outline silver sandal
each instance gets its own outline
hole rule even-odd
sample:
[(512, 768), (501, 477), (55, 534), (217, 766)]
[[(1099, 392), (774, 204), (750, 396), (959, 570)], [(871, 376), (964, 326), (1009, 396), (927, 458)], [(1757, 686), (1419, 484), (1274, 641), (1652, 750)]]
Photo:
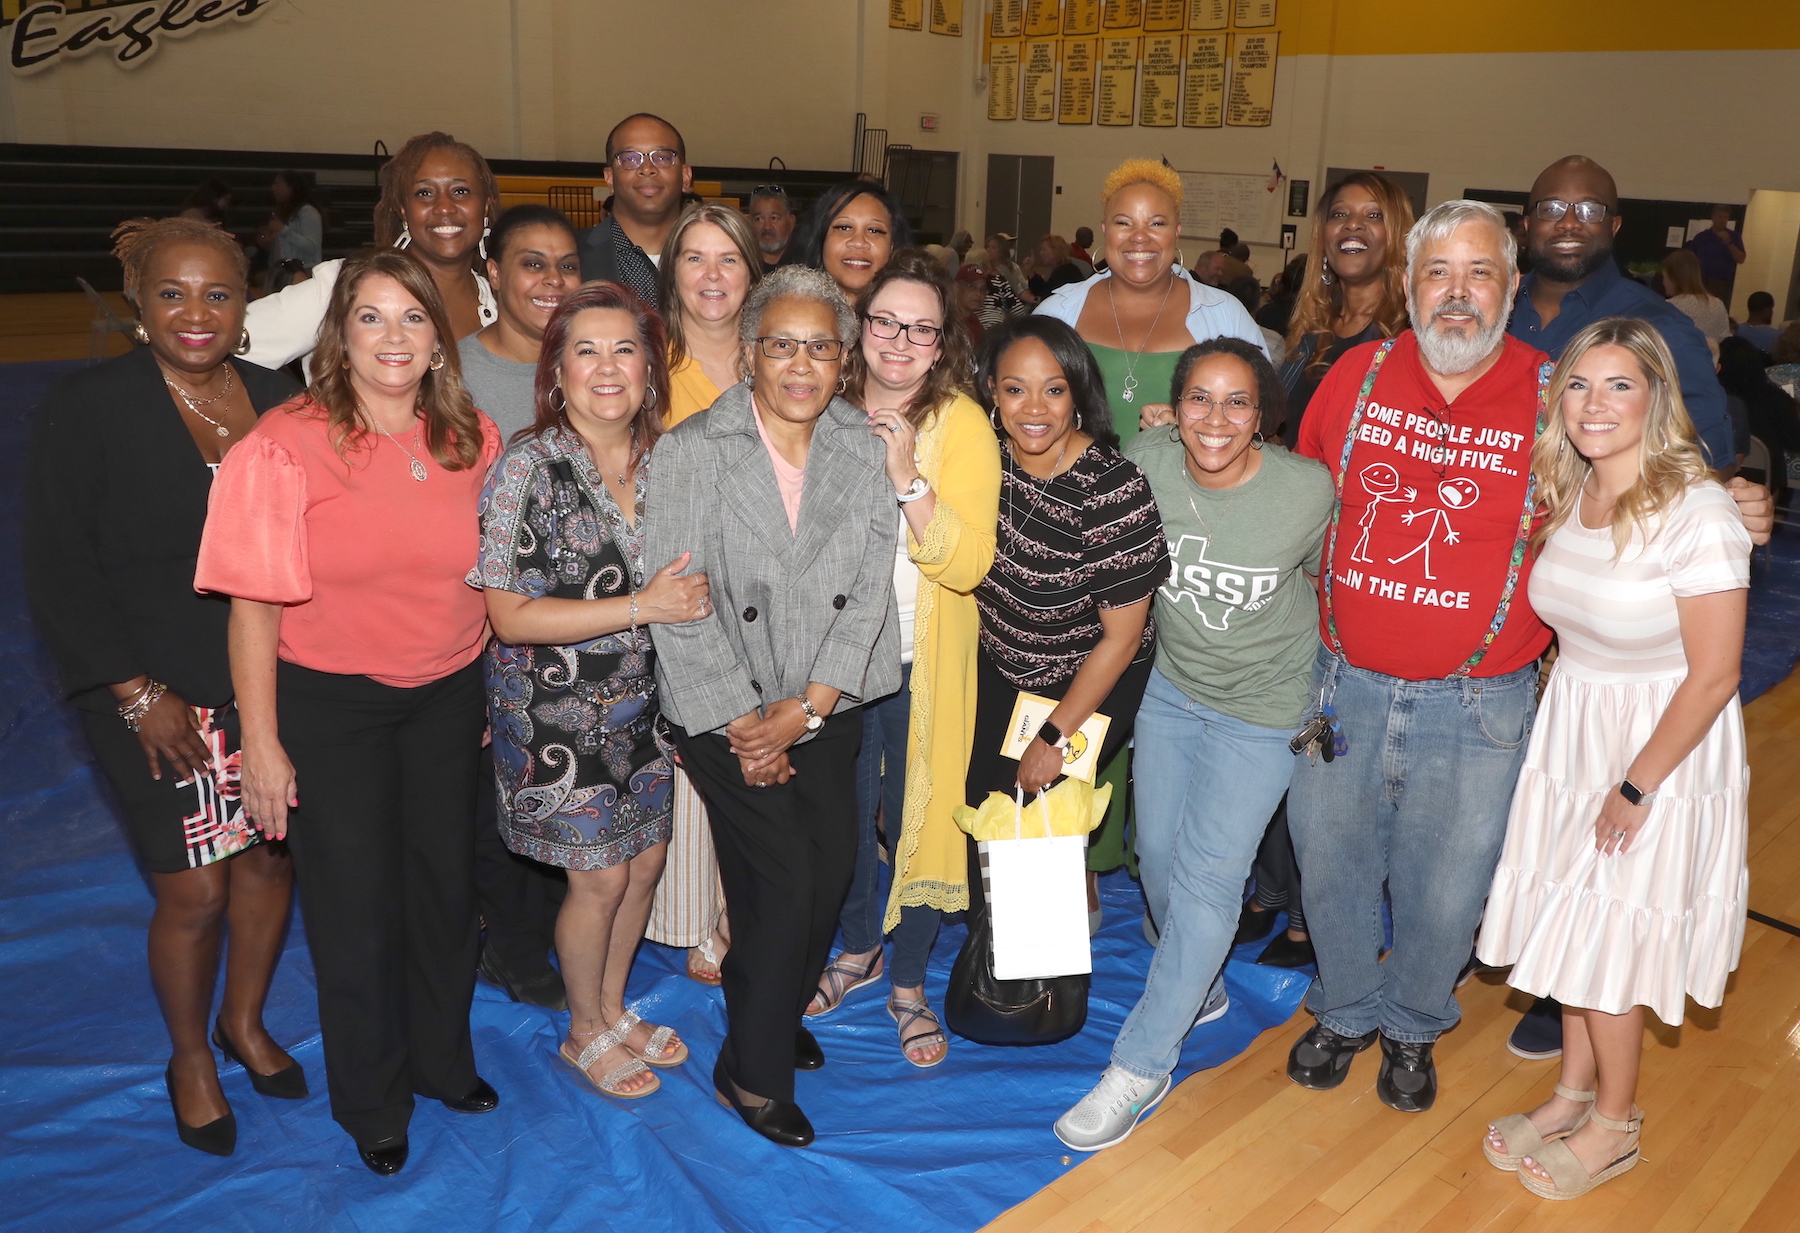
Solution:
[[(666, 1068), (679, 1066), (689, 1058), (689, 1050), (685, 1043), (677, 1040), (672, 1050), (668, 1044), (675, 1036), (674, 1028), (665, 1025), (655, 1026), (646, 1048), (640, 1052), (626, 1044), (627, 1051), (652, 1067)], [(635, 1010), (628, 1008), (622, 1016), (613, 1026), (612, 1030), (623, 1042), (634, 1027), (644, 1022)]]
[[(570, 1037), (597, 1036), (576, 1056), (571, 1056), (567, 1040), (559, 1046), (558, 1055), (568, 1064), (573, 1067), (599, 1092), (614, 1099), (627, 1100), (648, 1096), (660, 1088), (660, 1081), (636, 1055), (596, 1081), (588, 1070), (607, 1050), (624, 1046), (624, 1038), (617, 1031), (609, 1030), (599, 1033), (579, 1033), (571, 1030)], [(631, 1091), (618, 1090), (620, 1083), (639, 1074), (649, 1074), (652, 1080), (647, 1086)]]
[[(944, 1061), (948, 1054), (948, 1039), (939, 1020), (925, 998), (905, 999), (890, 996), (887, 1009), (899, 1028), (901, 1054), (910, 1064), (921, 1069), (934, 1067)], [(936, 1040), (943, 1046), (936, 1057), (929, 1061), (916, 1061), (908, 1051)], [(908, 1030), (926, 1020), (933, 1025), (932, 1030), (907, 1035)]]

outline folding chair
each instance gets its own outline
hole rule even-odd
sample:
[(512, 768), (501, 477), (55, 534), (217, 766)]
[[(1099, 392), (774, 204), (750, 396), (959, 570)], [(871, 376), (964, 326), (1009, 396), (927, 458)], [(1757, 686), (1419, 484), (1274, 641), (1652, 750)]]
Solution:
[(132, 327), (124, 322), (112, 309), (103, 297), (83, 278), (78, 276), (75, 280), (95, 309), (95, 313), (91, 327), (91, 337), (88, 361), (90, 365), (99, 362), (105, 358), (107, 336), (112, 333), (121, 334), (136, 346), (136, 339)]

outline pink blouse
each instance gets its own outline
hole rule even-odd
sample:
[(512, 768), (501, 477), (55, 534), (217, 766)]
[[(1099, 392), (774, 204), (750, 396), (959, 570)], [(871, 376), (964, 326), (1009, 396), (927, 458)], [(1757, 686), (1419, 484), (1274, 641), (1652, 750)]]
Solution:
[(803, 491), (805, 475), (805, 467), (795, 467), (784, 458), (776, 447), (766, 430), (760, 412), (752, 409), (758, 432), (770, 458), (778, 488), (790, 526), (791, 533), (797, 533), (797, 524)]
[[(283, 605), (278, 656), (297, 665), (332, 674), (365, 675), (390, 686), (415, 687), (442, 678), (473, 661), (487, 636), (484, 596), (463, 582), (479, 555), (478, 499), (489, 465), (502, 449), (498, 429), (479, 412), (484, 445), (478, 463), (463, 471), (446, 471), (410, 433), (397, 444), (383, 434), (351, 441), (342, 457), (334, 448), (323, 409), (303, 394), (264, 415), (253, 431), (228, 453), (213, 483), (194, 585), (196, 590)], [(427, 468), (424, 482), (413, 479), (408, 449)]]

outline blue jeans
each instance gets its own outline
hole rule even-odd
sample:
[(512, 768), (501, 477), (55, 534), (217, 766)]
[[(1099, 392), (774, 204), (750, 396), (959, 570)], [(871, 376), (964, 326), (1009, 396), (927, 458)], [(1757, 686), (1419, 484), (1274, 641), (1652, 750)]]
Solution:
[[(1290, 827), (1306, 888), (1306, 913), (1320, 971), (1306, 1002), (1326, 1028), (1356, 1037), (1376, 1029), (1395, 1042), (1431, 1042), (1461, 1018), (1453, 987), (1468, 958), (1503, 841), (1509, 809), (1536, 711), (1536, 664), (1499, 677), (1410, 681), (1352, 667), (1321, 646), (1315, 665), (1314, 688), (1334, 703), (1349, 741), (1349, 753), (1330, 763), (1297, 757), (1288, 802)], [(1381, 963), (1383, 885), (1391, 902), (1394, 947)]]
[(1143, 1078), (1160, 1079), (1175, 1069), (1184, 1039), (1219, 976), (1236, 931), (1245, 882), (1270, 818), (1288, 786), (1294, 759), (1287, 745), (1295, 730), (1255, 726), (1194, 701), (1159, 672), (1151, 672), (1135, 727), (1137, 854), (1143, 889), (1160, 936), (1143, 994), (1125, 1022), (1113, 1050), (1112, 1063)]
[[(910, 664), (903, 667), (900, 691), (863, 707), (864, 740), (856, 771), (859, 818), (857, 858), (850, 891), (839, 919), (845, 951), (856, 955), (876, 950), (882, 945), (885, 902), (880, 889), (880, 838), (877, 828), (878, 815), (884, 814), (890, 847), (899, 840), (904, 806), (908, 734), (911, 707)], [(930, 907), (903, 907), (900, 921), (894, 932), (894, 951), (888, 971), (891, 984), (904, 988), (922, 985), (930, 952), (937, 936), (940, 914)]]

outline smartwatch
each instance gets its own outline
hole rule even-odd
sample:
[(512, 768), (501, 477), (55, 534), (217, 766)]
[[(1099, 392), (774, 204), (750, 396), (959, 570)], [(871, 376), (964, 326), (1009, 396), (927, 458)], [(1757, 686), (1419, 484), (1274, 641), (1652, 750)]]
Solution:
[(1620, 784), (1618, 790), (1621, 796), (1634, 806), (1643, 806), (1651, 804), (1657, 794), (1657, 790), (1644, 790), (1639, 788), (1628, 779), (1623, 779)]
[(810, 732), (815, 732), (822, 728), (824, 720), (810, 701), (805, 695), (800, 695), (798, 700), (806, 716), (805, 729)]
[(1048, 745), (1054, 748), (1060, 748), (1065, 744), (1067, 739), (1064, 735), (1056, 726), (1047, 719), (1041, 723), (1036, 735), (1037, 738), (1042, 740)]

